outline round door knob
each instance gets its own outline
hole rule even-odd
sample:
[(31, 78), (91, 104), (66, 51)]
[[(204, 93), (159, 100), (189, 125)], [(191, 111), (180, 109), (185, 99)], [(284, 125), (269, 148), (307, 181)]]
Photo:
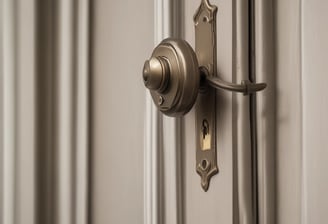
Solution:
[(157, 107), (165, 114), (169, 116), (181, 116), (188, 112), (194, 104), (198, 93), (200, 78), (198, 67), (198, 62), (195, 54), (192, 48), (186, 41), (179, 39), (174, 39), (170, 38), (162, 41), (154, 50), (150, 59), (145, 62), (143, 70), (143, 80), (145, 85), (150, 91), (152, 97)]
[(169, 70), (169, 66), (165, 59), (160, 57), (154, 58), (156, 57), (152, 57), (152, 58), (146, 61), (144, 65), (143, 74), (143, 78), (145, 86), (150, 89), (155, 91), (162, 92), (166, 89), (169, 79), (170, 72)]

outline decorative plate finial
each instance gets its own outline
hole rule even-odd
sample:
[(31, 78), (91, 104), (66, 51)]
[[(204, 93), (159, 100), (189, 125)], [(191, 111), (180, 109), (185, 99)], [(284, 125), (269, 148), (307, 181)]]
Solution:
[(200, 17), (203, 12), (207, 12), (206, 14), (208, 15), (207, 20), (208, 18), (208, 22), (213, 20), (215, 18), (217, 10), (217, 7), (215, 5), (211, 5), (209, 1), (210, 0), (201, 0), (201, 3), (199, 7), (194, 15), (194, 21), (195, 25), (197, 25), (199, 20), (201, 19), (203, 20), (204, 18), (200, 18)]

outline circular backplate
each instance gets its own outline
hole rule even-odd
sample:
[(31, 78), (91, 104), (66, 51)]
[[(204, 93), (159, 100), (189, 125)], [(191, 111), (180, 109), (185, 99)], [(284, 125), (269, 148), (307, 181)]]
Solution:
[(166, 61), (169, 66), (169, 79), (168, 84), (165, 90), (160, 92), (158, 91), (150, 90), (153, 99), (160, 111), (169, 116), (181, 116), (188, 112), (194, 104), (198, 93), (200, 78), (198, 67), (198, 62), (195, 53), (189, 44), (185, 40), (168, 38), (162, 41), (154, 50), (151, 57), (167, 60)]

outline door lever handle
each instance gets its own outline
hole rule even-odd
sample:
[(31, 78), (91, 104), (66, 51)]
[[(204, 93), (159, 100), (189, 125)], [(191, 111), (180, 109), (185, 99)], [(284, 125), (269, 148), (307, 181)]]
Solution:
[(242, 93), (246, 95), (262, 90), (266, 87), (266, 83), (253, 83), (248, 80), (244, 80), (239, 84), (227, 82), (215, 76), (213, 70), (210, 74), (211, 65), (207, 68), (204, 66), (199, 66), (196, 54), (191, 47), (185, 40), (169, 38), (162, 41), (154, 50), (151, 58), (145, 62), (143, 70), (143, 79), (145, 86), (149, 89), (156, 106), (164, 113), (169, 116), (179, 116), (183, 115), (189, 111), (195, 103), (199, 90), (206, 83), (210, 86), (216, 89), (222, 89)]
[(202, 80), (206, 79), (206, 82), (211, 86), (217, 89), (222, 89), (234, 92), (239, 92), (245, 94), (243, 95), (248, 95), (258, 91), (260, 91), (266, 88), (266, 83), (253, 83), (248, 80), (242, 80), (241, 84), (237, 84), (228, 82), (223, 80), (218, 77), (213, 76), (209, 76), (207, 70), (203, 68), (200, 68), (201, 77), (201, 81)]

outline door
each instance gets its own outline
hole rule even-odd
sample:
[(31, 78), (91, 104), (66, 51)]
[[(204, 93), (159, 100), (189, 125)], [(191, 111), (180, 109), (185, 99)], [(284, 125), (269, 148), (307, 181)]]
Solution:
[[(316, 224), (327, 223), (328, 198), (325, 192), (328, 186), (327, 162), (328, 108), (326, 97), (328, 36), (327, 18), (328, 2), (321, 0), (278, 0), (274, 1), (256, 0), (180, 0), (136, 0), (118, 1), (92, 0), (0, 0), (0, 70), (0, 224), (103, 224), (107, 223), (180, 224), (218, 223), (237, 224)], [(195, 24), (193, 17), (196, 11), (208, 7), (208, 2), (217, 7), (216, 25), (209, 37), (216, 35), (211, 44), (216, 43), (215, 69), (190, 72), (187, 77), (200, 75), (205, 83), (211, 83), (210, 73), (216, 70), (217, 77), (229, 83), (240, 84), (244, 79), (254, 83), (266, 83), (266, 88), (262, 91), (245, 95), (211, 87), (215, 95), (215, 117), (214, 122), (198, 127), (199, 99), (206, 99), (200, 90), (195, 104), (184, 116), (172, 117), (164, 115), (158, 106), (163, 102), (154, 100), (143, 79), (143, 66), (163, 39), (172, 38), (186, 40), (191, 47), (188, 51), (192, 58), (196, 51), (196, 59), (185, 68), (191, 69), (203, 61), (198, 54)], [(210, 178), (209, 187), (204, 190), (200, 176), (196, 171), (199, 149), (197, 135), (206, 139), (208, 130), (212, 130), (216, 145), (215, 159), (219, 171)], [(214, 24), (211, 19), (204, 18), (203, 22)], [(178, 48), (174, 48), (177, 55), (181, 55)], [(220, 81), (211, 84), (220, 87)]]

